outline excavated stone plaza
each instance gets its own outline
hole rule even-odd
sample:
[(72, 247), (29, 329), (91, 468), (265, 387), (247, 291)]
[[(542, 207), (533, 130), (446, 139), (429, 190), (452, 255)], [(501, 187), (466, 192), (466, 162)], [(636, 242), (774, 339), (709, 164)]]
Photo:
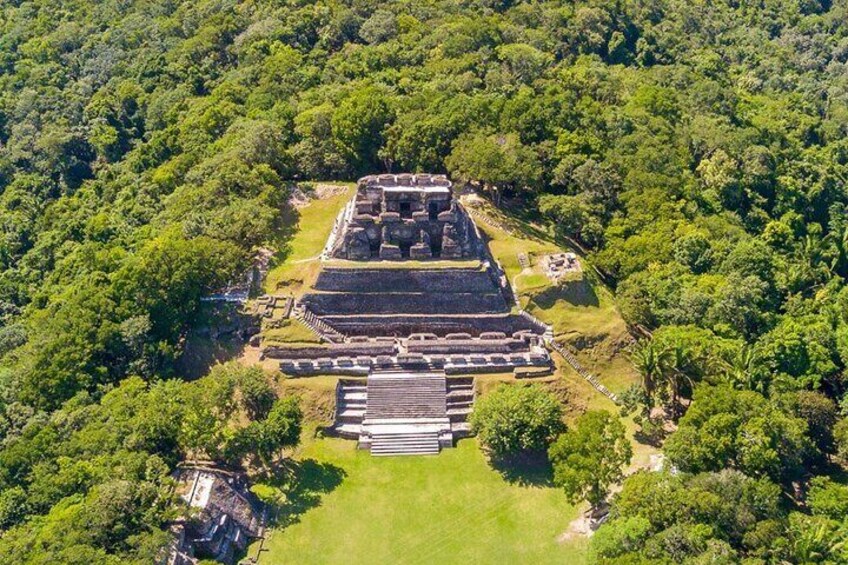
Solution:
[(444, 175), (372, 175), (359, 180), (354, 198), (341, 210), (320, 259), (320, 270), (312, 285), (297, 299), (264, 298), (268, 313), (278, 307), (304, 324), (320, 338), (320, 344), (261, 344), (262, 358), (277, 361), (282, 372), (290, 376), (339, 375), (334, 432), (379, 455), (436, 453), (470, 431), (466, 420), (474, 401), (473, 373), (514, 373), (518, 376), (543, 373), (552, 366), (544, 338), (551, 329), (519, 308), (506, 276), (489, 251), (479, 230), (452, 192), (451, 182)]

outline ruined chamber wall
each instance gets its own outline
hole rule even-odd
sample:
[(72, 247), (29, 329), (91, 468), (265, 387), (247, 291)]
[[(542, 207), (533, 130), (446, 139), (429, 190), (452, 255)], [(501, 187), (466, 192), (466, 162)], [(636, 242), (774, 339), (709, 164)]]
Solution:
[(453, 195), (450, 181), (443, 175), (417, 174), (368, 175), (359, 180), (352, 205), (346, 212), (341, 232), (330, 251), (331, 258), (354, 260), (385, 260), (466, 259), (480, 257), (481, 245), (468, 215)]

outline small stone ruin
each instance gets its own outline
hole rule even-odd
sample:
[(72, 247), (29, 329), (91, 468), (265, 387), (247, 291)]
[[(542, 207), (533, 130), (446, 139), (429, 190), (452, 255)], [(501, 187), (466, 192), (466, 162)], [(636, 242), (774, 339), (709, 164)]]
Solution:
[(356, 196), (345, 211), (345, 219), (329, 253), (332, 258), (353, 260), (450, 259), (474, 258), (478, 256), (478, 244), (468, 216), (453, 196), (451, 182), (443, 175), (417, 174), (384, 174), (364, 177), (358, 181)]
[(542, 266), (549, 279), (555, 282), (567, 274), (581, 272), (581, 267), (576, 254), (569, 252), (546, 255), (542, 260)]
[(212, 559), (225, 564), (232, 564), (252, 540), (262, 536), (266, 517), (265, 507), (250, 491), (244, 475), (210, 467), (183, 465), (174, 474), (177, 493), (185, 504), (185, 517), (176, 521), (171, 528), (173, 539), (165, 559), (161, 561), (161, 565), (196, 565), (201, 559)]

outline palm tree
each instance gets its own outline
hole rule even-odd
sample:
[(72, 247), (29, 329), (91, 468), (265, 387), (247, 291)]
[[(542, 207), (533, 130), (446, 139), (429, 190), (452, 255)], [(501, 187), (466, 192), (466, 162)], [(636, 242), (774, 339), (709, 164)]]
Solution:
[(633, 352), (632, 359), (634, 365), (642, 377), (642, 386), (648, 398), (653, 401), (655, 395), (663, 381), (668, 369), (669, 353), (667, 349), (658, 347), (653, 341), (644, 341), (639, 343)]
[(755, 368), (758, 358), (756, 349), (751, 345), (746, 343), (741, 346), (730, 360), (722, 360), (722, 369), (725, 377), (732, 386), (739, 390), (753, 390), (764, 394), (764, 382), (756, 377)]
[(805, 520), (794, 521), (790, 519), (790, 537), (791, 541), (790, 550), (797, 563), (818, 563), (830, 560), (844, 554), (847, 541), (845, 531), (833, 526), (827, 521), (820, 518), (812, 517)]
[(830, 266), (830, 270), (838, 273), (844, 276), (848, 271), (848, 225), (841, 231), (834, 231), (828, 234), (825, 239), (831, 242), (836, 249), (836, 254)]
[(672, 417), (676, 420), (679, 414), (679, 401), (681, 385), (684, 381), (688, 381), (691, 388), (694, 388), (694, 384), (688, 372), (691, 368), (690, 356), (690, 352), (682, 343), (678, 342), (669, 350), (667, 350), (667, 362), (666, 381), (670, 390), (670, 403), (672, 411)]
[(836, 264), (832, 261), (828, 262), (828, 250), (824, 247), (824, 240), (807, 235), (796, 249), (794, 255), (794, 260), (790, 266), (793, 277), (802, 286), (799, 290), (816, 288), (828, 280), (832, 275), (832, 268)]

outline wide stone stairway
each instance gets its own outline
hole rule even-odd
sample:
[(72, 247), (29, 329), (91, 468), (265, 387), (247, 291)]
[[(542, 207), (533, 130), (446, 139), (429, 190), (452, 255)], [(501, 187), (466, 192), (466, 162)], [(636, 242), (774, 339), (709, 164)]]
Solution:
[[(441, 447), (452, 445), (453, 439), (446, 405), (447, 387), (445, 373), (378, 372), (370, 374), (364, 387), (364, 399), (350, 389), (342, 393), (354, 403), (345, 405), (339, 416), (357, 416), (364, 400), (364, 412), (360, 428), (359, 447), (368, 448), (374, 456), (438, 454)], [(356, 412), (350, 411), (355, 406)]]
[(332, 432), (338, 436), (357, 440), (360, 448), (369, 449), (374, 456), (437, 454), (441, 448), (453, 446), (455, 440), (469, 436), (471, 431), (467, 419), (473, 408), (475, 398), (473, 377), (446, 377), (444, 372), (379, 371), (371, 373), (367, 379), (341, 379), (337, 388), (337, 412)]
[(414, 374), (401, 372), (374, 373), (369, 376), (367, 382), (367, 400), (365, 414), (365, 421), (377, 422), (388, 419), (419, 419), (446, 418), (446, 378), (444, 373), (426, 373)]

